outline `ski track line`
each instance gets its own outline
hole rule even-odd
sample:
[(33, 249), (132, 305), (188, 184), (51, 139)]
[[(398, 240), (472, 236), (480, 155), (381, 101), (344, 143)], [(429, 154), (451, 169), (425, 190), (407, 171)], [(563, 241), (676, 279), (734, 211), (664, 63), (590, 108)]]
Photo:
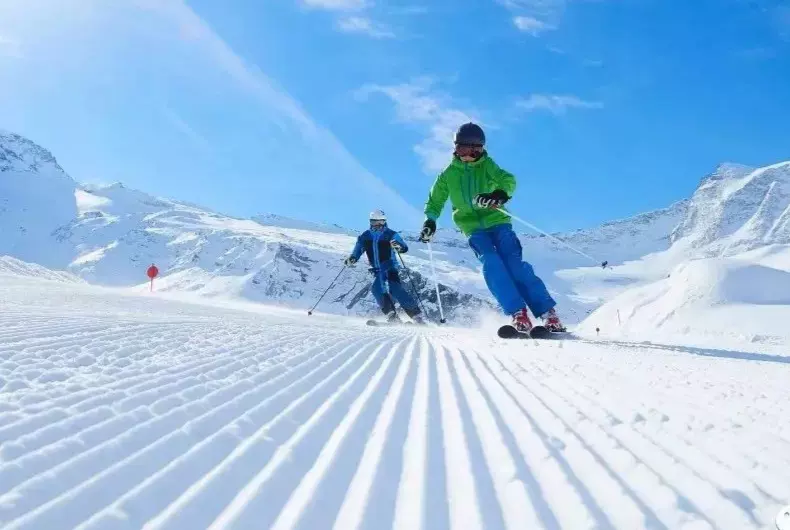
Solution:
[[(741, 409), (735, 411), (735, 416), (731, 413), (724, 417), (717, 413), (716, 407), (708, 407), (703, 410), (704, 414), (717, 416), (724, 422), (735, 423), (732, 419), (738, 419), (750, 424), (746, 430), (757, 430), (762, 432), (755, 438), (759, 440), (764, 432), (781, 441), (783, 446), (782, 451), (790, 454), (790, 439), (786, 438), (781, 432), (774, 432), (765, 429), (765, 424), (781, 425), (785, 417), (776, 406), (776, 401), (759, 407), (760, 400), (749, 402), (748, 409), (756, 409), (760, 415), (765, 416), (770, 421), (763, 421), (761, 425), (755, 425), (753, 414), (745, 415), (746, 411)], [(682, 386), (676, 386), (667, 395), (669, 399), (690, 405), (695, 408), (700, 409), (696, 401), (696, 395), (688, 393)], [(689, 355), (688, 351), (683, 346), (663, 347), (649, 345), (639, 346), (645, 349), (649, 349), (661, 355), (667, 356), (669, 354), (681, 357)], [(612, 346), (616, 351), (628, 352), (635, 347), (616, 343)], [(717, 360), (722, 363), (745, 362), (726, 359), (719, 359), (711, 357), (712, 362)], [(738, 386), (729, 382), (730, 389), (737, 391)], [(602, 365), (603, 371), (609, 372), (606, 367)], [(698, 382), (704, 384), (710, 382), (703, 380)], [(619, 378), (624, 384), (629, 381)], [(726, 384), (722, 380), (719, 384)]]
[(53, 334), (52, 338), (39, 335), (32, 338), (11, 343), (6, 343), (0, 350), (0, 356), (10, 355), (6, 361), (18, 363), (26, 361), (38, 361), (40, 353), (50, 355), (57, 345), (57, 350), (62, 350), (70, 347), (81, 346), (86, 343), (106, 337), (112, 337), (119, 339), (138, 336), (140, 331), (144, 331), (148, 326), (144, 325), (138, 325), (133, 330), (126, 326), (108, 328), (104, 326), (94, 331), (79, 333), (70, 333), (65, 336)]
[[(284, 440), (264, 467), (236, 496), (209, 528), (213, 530), (259, 526), (265, 528), (277, 528), (277, 524), (288, 524), (287, 519), (293, 517), (293, 511), (310, 499), (305, 490), (313, 486), (312, 474), (321, 473), (323, 462), (330, 460), (348, 428), (347, 424), (355, 419), (359, 412), (354, 405), (363, 406), (365, 397), (375, 390), (375, 386), (393, 364), (394, 355), (385, 351), (392, 342), (388, 341), (377, 344), (372, 343), (365, 346), (372, 349), (368, 357), (355, 372), (326, 398), (316, 410), (303, 414), (304, 420), (294, 433), (285, 432)], [(333, 438), (338, 441), (332, 445)]]
[[(501, 413), (486, 397), (485, 390), (476, 385), (474, 378), (459, 359), (463, 355), (459, 349), (452, 352), (445, 348), (443, 357), (457, 396), (468, 441), (475, 440), (469, 447), (475, 447), (473, 461), (478, 467), (473, 470), (478, 486), (478, 494), (490, 490), (478, 502), (487, 511), (484, 528), (503, 528), (516, 529), (521, 527), (559, 529), (560, 525), (555, 512), (547, 501), (542, 487), (532, 470), (525, 468), (520, 452), (515, 449), (511, 430), (502, 428)], [(565, 502), (572, 502), (573, 494), (567, 490), (557, 494), (568, 495)], [(570, 510), (559, 513), (571, 514)]]
[[(676, 498), (676, 507), (716, 528), (728, 528), (733, 521), (737, 521), (735, 528), (745, 528), (751, 523), (734, 505), (720, 502), (721, 496), (709, 483), (694, 476), (690, 470), (673, 459), (666, 457), (654, 444), (646, 444), (644, 439), (626, 423), (613, 426), (610, 422), (598, 419), (598, 415), (590, 411), (589, 407), (564, 397), (560, 397), (574, 408), (587, 420), (594, 424), (614, 440), (622, 449), (626, 451), (641, 465), (650, 471), (661, 483), (672, 491)], [(556, 398), (561, 396), (557, 391), (536, 380), (530, 376), (525, 379), (536, 382), (534, 389), (539, 393), (541, 387)], [(526, 374), (528, 369), (516, 361), (515, 365)], [(566, 389), (568, 385), (563, 385), (562, 390)]]
[[(33, 337), (48, 336), (52, 337), (57, 336), (83, 333), (91, 331), (96, 331), (105, 327), (106, 330), (106, 325), (99, 326), (95, 321), (88, 324), (77, 325), (73, 322), (69, 322), (54, 326), (45, 320), (38, 321), (26, 319), (26, 324), (17, 326), (10, 325), (7, 321), (0, 321), (0, 342), (6, 345), (13, 343), (17, 343), (29, 340)], [(49, 332), (46, 334), (42, 334), (43, 331)]]
[[(374, 503), (366, 508), (361, 528), (371, 530), (379, 530), (382, 521), (393, 521), (392, 528), (399, 530), (426, 528), (442, 530), (449, 528), (449, 512), (447, 496), (444, 442), (436, 372), (435, 352), (424, 337), (420, 341), (417, 355), (414, 360), (416, 373), (404, 392), (411, 390), (411, 408), (405, 399), (400, 402), (399, 422), (393, 424), (383, 457), (388, 458), (379, 463), (374, 484), (370, 496)], [(342, 530), (341, 526), (336, 524), (335, 529)]]
[(447, 366), (446, 351), (434, 351), (433, 357), (437, 376), (438, 392), (442, 414), (442, 429), (444, 434), (447, 468), (447, 501), (451, 528), (465, 528), (471, 530), (483, 530), (494, 517), (495, 523), (489, 528), (501, 528), (503, 524), (501, 513), (487, 511), (481, 514), (481, 503), (497, 502), (492, 490), (491, 477), (476, 467), (472, 459), (479, 454), (479, 440), (470, 439), (468, 420), (465, 425), (459, 400)]
[(609, 433), (602, 429), (561, 397), (543, 392), (526, 383), (525, 379), (504, 364), (500, 358), (493, 359), (501, 369), (517, 386), (505, 384), (525, 410), (530, 410), (530, 403), (537, 403), (554, 414), (565, 426), (567, 430), (621, 488), (626, 495), (636, 504), (644, 515), (642, 528), (659, 529), (680, 528), (689, 523), (705, 523), (701, 528), (712, 528), (709, 524), (690, 514), (679, 515), (677, 507), (678, 495), (670, 488), (660, 476), (642, 462)]
[[(79, 354), (91, 351), (97, 339), (110, 338), (119, 342), (125, 339), (124, 343), (131, 343), (137, 345), (148, 344), (148, 340), (144, 341), (139, 338), (139, 332), (132, 333), (124, 332), (114, 335), (111, 330), (105, 329), (103, 333), (92, 336), (88, 340), (84, 339), (69, 341), (53, 341), (42, 347), (28, 348), (20, 351), (4, 363), (10, 377), (16, 372), (20, 372), (34, 368), (77, 368), (73, 360), (79, 360)], [(104, 341), (106, 347), (102, 352), (102, 357), (116, 356), (132, 352), (133, 348), (129, 346), (119, 347), (116, 342)], [(28, 374), (20, 374), (28, 380), (34, 379)], [(95, 363), (95, 359), (91, 359), (88, 368)]]
[[(742, 460), (748, 461), (751, 466), (742, 466), (748, 468), (763, 465), (761, 461), (753, 459), (755, 442), (764, 441), (768, 438), (778, 440), (775, 433), (763, 429), (758, 425), (738, 431), (738, 436), (732, 436), (733, 429), (729, 431), (717, 431), (714, 439), (712, 424), (708, 423), (703, 429), (705, 433), (674, 427), (678, 422), (686, 426), (691, 425), (689, 420), (694, 420), (697, 416), (702, 417), (718, 416), (719, 423), (731, 423), (730, 419), (702, 408), (692, 400), (678, 399), (673, 392), (651, 390), (651, 394), (659, 395), (661, 401), (672, 404), (672, 422), (667, 415), (638, 397), (645, 392), (636, 392), (637, 388), (626, 379), (613, 373), (604, 378), (592, 374), (585, 380), (596, 382), (595, 386), (589, 384), (575, 387), (576, 392), (580, 394), (583, 387), (587, 389), (586, 398), (594, 403), (596, 399), (589, 394), (606, 397), (615, 394), (630, 395), (635, 398), (619, 405), (627, 407), (627, 412), (622, 415), (637, 419), (631, 422), (635, 429), (647, 431), (648, 424), (660, 427), (658, 435), (661, 436), (664, 431), (670, 431), (673, 436), (685, 442), (690, 446), (697, 447), (702, 443), (705, 447), (707, 456), (716, 461), (718, 457), (711, 453), (715, 452), (722, 446), (728, 448), (746, 445), (735, 460), (731, 458), (725, 459), (728, 463), (718, 459), (717, 465), (728, 467), (734, 472), (733, 466), (737, 466)], [(768, 451), (773, 458), (779, 458), (781, 454), (790, 453), (790, 448), (770, 452), (767, 446), (761, 446), (758, 455)], [(753, 431), (759, 431), (759, 436), (753, 436), (759, 439), (742, 441), (744, 437), (750, 435)], [(552, 367), (562, 377), (569, 377), (568, 373)], [(598, 388), (605, 388), (616, 391), (603, 394)], [(648, 421), (655, 416), (660, 418), (660, 423)], [(677, 422), (679, 414), (683, 421)], [(697, 437), (691, 441), (687, 436)], [(696, 416), (688, 410), (696, 411)], [(789, 493), (784, 491), (780, 496)]]
[(291, 397), (291, 401), (282, 404), (282, 409), (274, 411), (261, 422), (256, 422), (254, 428), (231, 453), (199, 480), (195, 482), (174, 501), (145, 525), (145, 529), (172, 528), (205, 528), (223, 518), (229, 522), (243, 514), (246, 505), (260, 487), (276, 499), (278, 494), (269, 490), (277, 486), (268, 481), (289, 458), (294, 444), (298, 444), (313, 424), (321, 422), (322, 411), (326, 411), (343, 391), (355, 381), (359, 384), (359, 375), (370, 371), (371, 363), (377, 358), (368, 354), (377, 347), (370, 342), (371, 336), (357, 337), (350, 344), (345, 346), (332, 362), (325, 365), (319, 374), (320, 378), (301, 393)]
[[(307, 473), (303, 477), (271, 527), (272, 530), (284, 530), (292, 528), (313, 529), (334, 520), (347, 492), (354, 470), (358, 468), (367, 440), (365, 434), (370, 432), (376, 419), (380, 417), (383, 406), (398, 373), (405, 373), (398, 367), (407, 366), (407, 351), (414, 351), (417, 339), (413, 336), (408, 342), (403, 341), (391, 349), (386, 359), (351, 405), (342, 421), (337, 425)], [(259, 520), (253, 516), (250, 522)]]
[[(113, 436), (108, 438), (101, 429), (95, 433), (98, 443), (90, 450), (66, 461), (22, 484), (8, 494), (0, 497), (0, 520), (4, 520), (9, 516), (22, 515), (12, 528), (25, 527), (28, 521), (36, 521), (41, 514), (54, 525), (54, 519), (63, 524), (63, 517), (76, 517), (74, 498), (83, 498), (83, 502), (75, 504), (86, 512), (92, 508), (98, 498), (104, 498), (108, 505), (119, 495), (137, 483), (185, 450), (194, 434), (190, 431), (189, 426), (239, 394), (248, 391), (252, 385), (248, 381), (240, 380), (231, 385), (216, 389), (197, 399), (175, 408), (160, 416), (153, 415), (148, 408), (141, 407), (132, 411), (125, 426), (115, 422)], [(168, 444), (168, 436), (175, 437), (178, 443)], [(84, 502), (87, 495), (93, 502)], [(264, 379), (267, 373), (259, 376)]]
[(322, 378), (335, 365), (343, 362), (343, 352), (348, 350), (347, 340), (327, 348), (299, 366), (300, 370), (290, 370), (216, 408), (204, 417), (192, 422), (189, 431), (197, 442), (180, 456), (172, 459), (160, 470), (116, 500), (109, 506), (96, 514), (80, 528), (138, 528), (164, 510), (192, 486), (218, 467), (237, 448), (264, 423), (281, 412), (280, 407), (288, 403), (289, 397), (301, 390), (306, 392)]
[[(752, 489), (747, 497), (760, 496), (780, 507), (784, 499), (790, 498), (790, 489), (780, 477), (774, 475), (764, 461), (752, 458), (754, 444), (749, 452), (732, 453), (729, 449), (740, 445), (740, 436), (723, 436), (731, 433), (724, 431), (715, 438), (706, 430), (704, 437), (692, 431), (697, 439), (690, 438), (690, 431), (681, 429), (677, 421), (669, 421), (667, 415), (649, 405), (631, 388), (621, 389), (622, 378), (611, 376), (603, 379), (591, 375), (587, 381), (594, 380), (599, 388), (604, 387), (615, 390), (614, 394), (627, 395), (634, 397), (619, 405), (627, 407), (625, 416), (632, 418), (640, 417), (642, 411), (650, 411), (662, 417), (660, 423), (645, 421), (631, 422), (632, 428), (662, 447), (666, 452), (692, 469), (701, 477), (705, 475), (725, 494), (731, 496), (746, 484), (747, 490)], [(598, 401), (593, 395), (603, 396), (595, 387), (588, 385), (578, 385), (571, 390), (595, 405)], [(699, 411), (700, 416), (704, 413), (696, 404), (684, 402), (674, 405), (672, 419), (676, 420), (679, 412), (684, 415), (689, 414), (685, 409), (692, 408)], [(770, 456), (774, 459), (782, 453), (771, 452)], [(615, 403), (607, 405), (598, 404), (603, 410)], [(561, 371), (557, 371), (562, 378), (568, 376)], [(729, 452), (725, 455), (720, 454), (723, 449)], [(750, 503), (746, 501), (743, 505), (749, 507)], [(692, 416), (681, 416), (686, 420)], [(662, 399), (667, 395), (661, 392)], [(765, 454), (763, 450), (756, 454)], [(670, 393), (669, 400), (674, 400)], [(762, 471), (755, 471), (758, 466)]]
[(145, 373), (107, 385), (103, 385), (89, 392), (85, 400), (78, 399), (86, 396), (80, 392), (75, 392), (73, 395), (37, 403), (37, 408), (42, 408), (45, 412), (38, 414), (32, 414), (15, 423), (0, 429), (0, 457), (2, 453), (3, 439), (20, 438), (25, 435), (35, 433), (42, 422), (48, 425), (52, 424), (52, 415), (57, 414), (65, 418), (71, 415), (69, 408), (83, 413), (99, 406), (112, 405), (114, 409), (121, 411), (134, 409), (136, 404), (146, 404), (147, 396), (166, 389), (164, 385), (175, 382), (177, 388), (190, 382), (195, 385), (199, 383), (197, 376), (205, 376), (212, 370), (216, 368), (226, 369), (229, 365), (243, 368), (244, 359), (240, 359), (234, 354), (245, 351), (244, 346), (223, 353), (222, 357), (210, 357), (206, 360), (197, 361), (193, 367), (186, 363), (181, 367), (175, 366), (173, 370), (166, 369), (166, 374), (152, 378), (150, 373)]
[[(521, 415), (527, 422), (528, 426), (541, 441), (545, 449), (537, 454), (546, 452), (557, 461), (566, 479), (577, 491), (581, 503), (600, 528), (637, 528), (641, 525), (651, 528), (666, 528), (658, 519), (656, 515), (635, 492), (606, 462), (599, 452), (592, 447), (561, 417), (532, 395), (513, 388), (497, 375), (482, 355), (477, 351), (474, 356), (467, 356), (467, 362), (481, 367), (478, 373), (479, 377), (492, 380), (490, 387), (493, 399), (500, 395), (503, 411), (507, 409), (509, 419), (516, 422)], [(530, 408), (526, 409), (522, 401), (529, 401)], [(534, 446), (525, 442), (524, 446)]]
[[(142, 343), (140, 349), (148, 352), (147, 358), (157, 359), (160, 355), (165, 357), (167, 363), (172, 366), (158, 367), (159, 371), (176, 373), (190, 368), (190, 364), (195, 366), (215, 362), (217, 353), (221, 353), (227, 356), (227, 347), (223, 346), (219, 348), (207, 348), (204, 354), (194, 361), (185, 362), (176, 355), (177, 349), (173, 349), (173, 342), (178, 342), (179, 337), (170, 335), (170, 341), (157, 344), (156, 335)], [(109, 378), (109, 384), (103, 386), (104, 389), (109, 389), (130, 387), (139, 380), (150, 383), (151, 365), (142, 365), (132, 370), (124, 370), (124, 378), (121, 382), (107, 372), (113, 369), (113, 365), (119, 364), (125, 368), (133, 363), (124, 357), (116, 359), (109, 366), (89, 367), (93, 370), (100, 370), (99, 374), (91, 373), (92, 387), (84, 391), (86, 393), (95, 392), (95, 383), (97, 375)], [(74, 394), (64, 396), (57, 396), (44, 401), (39, 401), (27, 407), (34, 410), (38, 408), (46, 409), (62, 405), (61, 400), (67, 400), (74, 399)], [(110, 347), (110, 344), (93, 347), (105, 349), (105, 357), (117, 356), (119, 352)], [(187, 343), (191, 344), (195, 342), (196, 332), (184, 334), (182, 344)], [(106, 359), (96, 360), (96, 365)], [(77, 397), (81, 397), (83, 393), (76, 392)], [(127, 351), (132, 351), (136, 348), (127, 348)], [(75, 404), (69, 401), (70, 406)]]
[[(149, 405), (143, 404), (133, 408), (124, 407), (124, 413), (118, 414), (118, 407), (101, 406), (54, 423), (41, 430), (65, 431), (65, 427), (72, 427), (75, 422), (82, 428), (68, 428), (68, 436), (57, 439), (36, 439), (35, 434), (23, 436), (16, 443), (23, 445), (29, 454), (17, 458), (9, 459), (9, 464), (0, 464), (0, 493), (5, 493), (20, 482), (68, 458), (73, 458), (111, 437), (115, 434), (111, 426), (124, 424), (125, 413), (134, 415), (139, 411), (150, 411), (149, 417), (165, 414), (175, 407), (202, 397), (205, 393), (194, 387), (179, 391), (177, 395), (161, 397)], [(248, 384), (267, 377), (280, 366), (279, 358), (284, 357), (300, 358), (305, 354), (293, 356), (286, 353), (267, 361), (276, 361), (275, 365), (249, 378)], [(6, 447), (0, 447), (0, 456), (7, 457), (9, 452)], [(216, 376), (209, 384), (217, 387)], [(279, 347), (290, 344), (286, 342), (282, 344), (274, 343)], [(95, 415), (97, 421), (91, 422), (86, 416), (92, 419)], [(104, 438), (95, 434), (100, 432), (104, 432)], [(213, 375), (221, 375), (216, 370)], [(32, 438), (31, 442), (25, 438)]]
[[(775, 452), (779, 454), (790, 454), (790, 440), (784, 437), (781, 432), (776, 432), (766, 429), (764, 425), (783, 425), (784, 416), (778, 411), (775, 403), (769, 404), (767, 408), (758, 408), (759, 414), (769, 419), (758, 424), (752, 415), (746, 415), (746, 411), (742, 410), (735, 411), (735, 415), (731, 412), (725, 416), (718, 413), (716, 405), (712, 403), (703, 408), (697, 402), (698, 395), (689, 394), (681, 387), (677, 386), (662, 393), (667, 401), (681, 405), (677, 410), (682, 411), (693, 409), (698, 411), (700, 417), (716, 417), (719, 424), (728, 425), (734, 428), (737, 420), (748, 425), (743, 430), (743, 435), (737, 437), (737, 443), (742, 444), (746, 454), (754, 452), (754, 444), (763, 444), (768, 442), (777, 447)], [(624, 386), (634, 386), (630, 381), (612, 370), (604, 364), (598, 363), (606, 380), (611, 380)], [(660, 348), (644, 347), (656, 352), (660, 355), (666, 355), (666, 351)], [(682, 355), (684, 351), (682, 347), (678, 347), (671, 350), (674, 355)], [(619, 345), (614, 349), (625, 352), (629, 352), (629, 348)], [(785, 465), (790, 465), (790, 460), (784, 460)], [(752, 438), (744, 442), (744, 436)], [(737, 391), (737, 387), (730, 388)]]
[[(665, 469), (673, 461), (678, 465), (684, 467), (696, 479), (698, 484), (705, 483), (715, 490), (721, 497), (743, 512), (753, 526), (760, 527), (761, 523), (753, 512), (758, 508), (752, 498), (760, 497), (772, 503), (770, 513), (778, 510), (781, 506), (779, 499), (766, 495), (764, 489), (754, 484), (746, 477), (739, 476), (727, 465), (722, 465), (712, 460), (708, 454), (696, 448), (696, 445), (684, 439), (681, 434), (659, 430), (655, 433), (650, 433), (640, 422), (631, 423), (630, 430), (639, 435), (633, 438), (632, 443), (645, 444), (656, 449), (656, 454), (662, 453), (668, 465), (661, 468)], [(578, 386), (568, 390), (600, 410), (599, 415), (610, 425), (622, 421), (615, 416), (607, 408), (581, 392)], [(679, 441), (684, 450), (677, 450)], [(628, 408), (634, 407), (634, 402), (629, 402)], [(695, 491), (701, 490), (700, 486), (696, 486)], [(642, 404), (644, 410), (650, 408)], [(638, 397), (635, 401), (640, 402)]]
[[(525, 414), (507, 394), (496, 379), (492, 378), (474, 358), (474, 352), (458, 351), (455, 357), (459, 373), (472, 384), (492, 412), (495, 425), (480, 427), (485, 431), (499, 430), (518, 468), (512, 473), (529, 487), (530, 501), (535, 509), (544, 528), (613, 528), (608, 516), (599, 505), (583, 482), (578, 477), (557, 446), (559, 439), (551, 439), (529, 412)], [(567, 510), (568, 503), (579, 506), (579, 510)], [(520, 527), (517, 521), (509, 526), (513, 528)], [(475, 395), (470, 391), (466, 395)], [(537, 524), (529, 526), (537, 528)]]
[[(301, 520), (300, 527), (307, 529), (325, 527), (332, 518), (322, 516), (321, 507), (327, 509), (340, 503), (332, 527), (338, 530), (353, 530), (364, 527), (366, 517), (373, 520), (371, 528), (381, 521), (394, 521), (394, 515), (398, 481), (403, 461), (404, 446), (407, 434), (405, 428), (409, 425), (408, 404), (414, 393), (420, 356), (413, 341), (398, 366), (398, 371), (383, 401), (355, 469), (348, 463), (344, 472), (339, 466), (333, 476), (324, 479), (325, 489), (315, 495), (310, 511)], [(340, 488), (333, 487), (338, 481), (347, 479), (347, 472), (354, 472), (342, 497)], [(350, 440), (348, 451), (357, 450), (356, 444)], [(425, 341), (420, 338), (420, 352)], [(412, 495), (420, 495), (419, 491), (411, 491)], [(366, 437), (360, 436), (360, 441), (364, 441)]]

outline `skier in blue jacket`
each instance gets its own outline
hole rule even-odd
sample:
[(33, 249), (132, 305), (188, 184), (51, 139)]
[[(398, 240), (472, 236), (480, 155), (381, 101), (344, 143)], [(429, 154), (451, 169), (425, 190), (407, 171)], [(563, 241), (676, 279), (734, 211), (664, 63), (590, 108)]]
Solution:
[(374, 279), (371, 290), (379, 306), (389, 322), (399, 322), (400, 320), (396, 312), (393, 298), (400, 304), (406, 314), (416, 323), (424, 323), (419, 307), (413, 296), (402, 285), (399, 273), (398, 259), (395, 253), (404, 253), (408, 252), (408, 247), (400, 235), (388, 227), (386, 215), (382, 210), (375, 210), (369, 215), (370, 228), (358, 236), (356, 244), (350, 256), (345, 259), (344, 263), (348, 266), (353, 266), (360, 258), (363, 252), (366, 253)]

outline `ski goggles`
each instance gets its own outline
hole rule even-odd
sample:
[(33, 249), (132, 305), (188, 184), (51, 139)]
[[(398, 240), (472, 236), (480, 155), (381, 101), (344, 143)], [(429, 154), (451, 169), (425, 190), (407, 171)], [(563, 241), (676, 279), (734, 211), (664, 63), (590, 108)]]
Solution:
[(386, 220), (370, 220), (370, 227), (373, 228), (381, 228), (385, 226), (386, 224)]
[(456, 144), (455, 149), (455, 154), (459, 157), (468, 157), (477, 158), (481, 156), (483, 152), (483, 147), (479, 145), (474, 145)]

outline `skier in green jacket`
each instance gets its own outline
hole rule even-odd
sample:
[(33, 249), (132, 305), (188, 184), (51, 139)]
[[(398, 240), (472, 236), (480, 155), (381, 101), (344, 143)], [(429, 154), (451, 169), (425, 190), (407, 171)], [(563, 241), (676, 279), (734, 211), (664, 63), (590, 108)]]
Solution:
[(527, 308), (534, 316), (542, 318), (546, 328), (553, 332), (566, 331), (555, 310), (556, 303), (549, 293), (544, 283), (534, 272), (533, 267), (522, 259), (522, 246), (512, 227), (511, 218), (502, 208), (512, 197), (516, 188), (515, 177), (498, 166), (485, 150), (485, 134), (481, 127), (473, 123), (466, 123), (459, 128), (454, 138), (455, 148), (451, 164), (436, 178), (425, 206), (426, 219), (420, 236), (422, 242), (430, 241), (436, 231), (436, 223), (449, 197), (453, 208), (452, 219), (468, 239), (469, 245), (483, 265), (483, 273), (487, 286), (505, 313), (512, 316), (512, 325), (520, 332), (529, 333), (533, 326), (529, 318)]

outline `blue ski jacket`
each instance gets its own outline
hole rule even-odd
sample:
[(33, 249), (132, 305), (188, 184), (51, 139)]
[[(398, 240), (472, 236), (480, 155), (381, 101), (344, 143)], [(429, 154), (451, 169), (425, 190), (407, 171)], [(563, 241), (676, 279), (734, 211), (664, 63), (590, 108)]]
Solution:
[(359, 260), (363, 252), (365, 252), (371, 267), (377, 271), (382, 272), (399, 269), (398, 262), (394, 252), (391, 246), (391, 241), (395, 241), (404, 249), (400, 252), (404, 253), (408, 251), (408, 247), (405, 242), (399, 234), (387, 227), (381, 230), (367, 230), (358, 236), (356, 244), (351, 254), (354, 259)]

